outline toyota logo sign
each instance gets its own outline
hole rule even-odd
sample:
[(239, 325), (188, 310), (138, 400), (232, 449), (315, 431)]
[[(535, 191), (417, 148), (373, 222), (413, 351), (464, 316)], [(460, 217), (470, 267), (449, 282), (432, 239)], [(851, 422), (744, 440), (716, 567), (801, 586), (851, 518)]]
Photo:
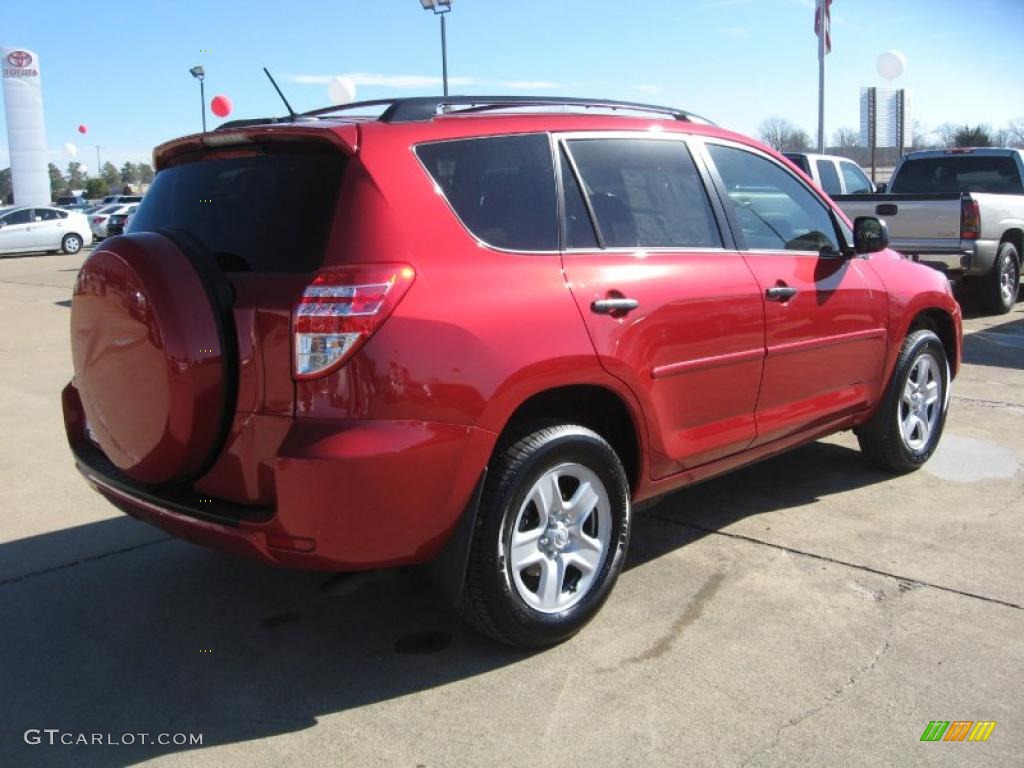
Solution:
[(12, 52), (8, 56), (8, 61), (12, 67), (20, 69), (29, 67), (33, 61), (31, 54), (22, 50)]

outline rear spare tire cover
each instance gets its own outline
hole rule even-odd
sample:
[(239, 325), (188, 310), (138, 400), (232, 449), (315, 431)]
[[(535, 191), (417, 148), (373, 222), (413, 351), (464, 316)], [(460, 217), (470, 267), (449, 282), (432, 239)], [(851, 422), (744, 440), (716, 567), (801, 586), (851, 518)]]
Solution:
[(225, 350), (224, 329), (208, 288), (187, 255), (165, 235), (139, 233), (107, 240), (90, 255), (79, 272), (71, 303), (71, 336), (75, 381), (84, 409), (89, 433), (114, 465), (136, 481), (148, 484), (164, 484), (189, 480), (205, 469), (219, 447), (226, 415), (230, 369)]

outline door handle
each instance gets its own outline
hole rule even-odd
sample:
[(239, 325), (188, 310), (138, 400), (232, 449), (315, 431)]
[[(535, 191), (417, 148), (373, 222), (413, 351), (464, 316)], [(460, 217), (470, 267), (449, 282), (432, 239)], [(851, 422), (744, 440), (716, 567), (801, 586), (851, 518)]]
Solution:
[(797, 289), (789, 286), (777, 286), (766, 289), (766, 296), (767, 300), (784, 302), (794, 297), (798, 293)]
[(596, 300), (591, 304), (591, 310), (596, 313), (603, 314), (626, 313), (639, 307), (639, 301), (635, 299), (622, 297), (624, 298), (611, 298)]
[(898, 206), (894, 204), (881, 204), (876, 206), (876, 214), (880, 216), (895, 216), (898, 212)]

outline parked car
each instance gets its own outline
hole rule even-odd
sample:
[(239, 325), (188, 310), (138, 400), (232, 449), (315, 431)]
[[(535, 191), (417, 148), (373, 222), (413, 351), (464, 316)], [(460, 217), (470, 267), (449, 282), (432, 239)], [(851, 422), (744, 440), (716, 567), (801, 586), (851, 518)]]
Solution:
[(89, 201), (79, 195), (59, 196), (56, 202), (56, 206), (68, 210), (73, 210), (81, 212), (89, 207)]
[(138, 204), (128, 206), (124, 206), (117, 212), (111, 214), (107, 222), (107, 236), (110, 237), (122, 234), (125, 230), (127, 218), (137, 209)]
[(102, 206), (100, 209), (89, 215), (88, 219), (92, 235), (96, 240), (101, 240), (108, 236), (107, 229), (107, 224), (110, 216), (126, 207), (118, 202), (117, 204)]
[(788, 152), (783, 155), (796, 165), (830, 196), (846, 194), (869, 194), (875, 192), (875, 186), (861, 167), (848, 158), (832, 155)]
[(118, 194), (105, 196), (102, 203), (106, 204), (121, 203), (123, 204), (128, 203), (136, 203), (141, 202), (142, 196), (138, 195)]
[(0, 209), (0, 253), (8, 253), (61, 250), (68, 254), (78, 253), (86, 242), (90, 241), (88, 224), (83, 214), (52, 207), (38, 206), (34, 207), (15, 207)]
[(883, 216), (890, 227), (893, 247), (954, 277), (962, 277), (985, 309), (994, 314), (1003, 314), (1012, 310), (1019, 293), (1022, 255), (1024, 251), (1024, 150), (991, 148), (916, 151), (905, 156), (897, 166), (885, 193), (839, 197), (835, 200), (849, 216), (872, 215)]
[(559, 642), (580, 630), (606, 600), (625, 561), (635, 505), (843, 429), (855, 429), (867, 458), (890, 471), (909, 472), (927, 462), (939, 441), (961, 355), (961, 314), (945, 278), (888, 250), (885, 226), (875, 218), (848, 219), (781, 156), (753, 141), (668, 108), (539, 97), (394, 99), (376, 121), (355, 117), (379, 102), (330, 107), (296, 120), (229, 122), (212, 132), (164, 143), (155, 152), (157, 175), (127, 234), (94, 251), (78, 274), (70, 311), (74, 378), (63, 392), (64, 421), (77, 466), (94, 488), (127, 513), (183, 538), (281, 566), (339, 571), (428, 563), (469, 622), (502, 641), (529, 647)]

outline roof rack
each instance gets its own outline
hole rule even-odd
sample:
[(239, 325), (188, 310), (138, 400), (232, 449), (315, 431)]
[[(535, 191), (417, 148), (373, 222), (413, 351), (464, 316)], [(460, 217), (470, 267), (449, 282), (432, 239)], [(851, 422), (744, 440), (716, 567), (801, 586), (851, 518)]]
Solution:
[(382, 106), (386, 107), (377, 119), (387, 123), (397, 123), (427, 121), (440, 115), (471, 113), (494, 110), (528, 107), (554, 107), (561, 106), (591, 109), (621, 110), (653, 113), (685, 121), (698, 120), (712, 125), (711, 121), (696, 114), (670, 107), (616, 100), (542, 96), (475, 96), (417, 97), (371, 100), (320, 108), (304, 113), (299, 117), (314, 117), (368, 107)]

